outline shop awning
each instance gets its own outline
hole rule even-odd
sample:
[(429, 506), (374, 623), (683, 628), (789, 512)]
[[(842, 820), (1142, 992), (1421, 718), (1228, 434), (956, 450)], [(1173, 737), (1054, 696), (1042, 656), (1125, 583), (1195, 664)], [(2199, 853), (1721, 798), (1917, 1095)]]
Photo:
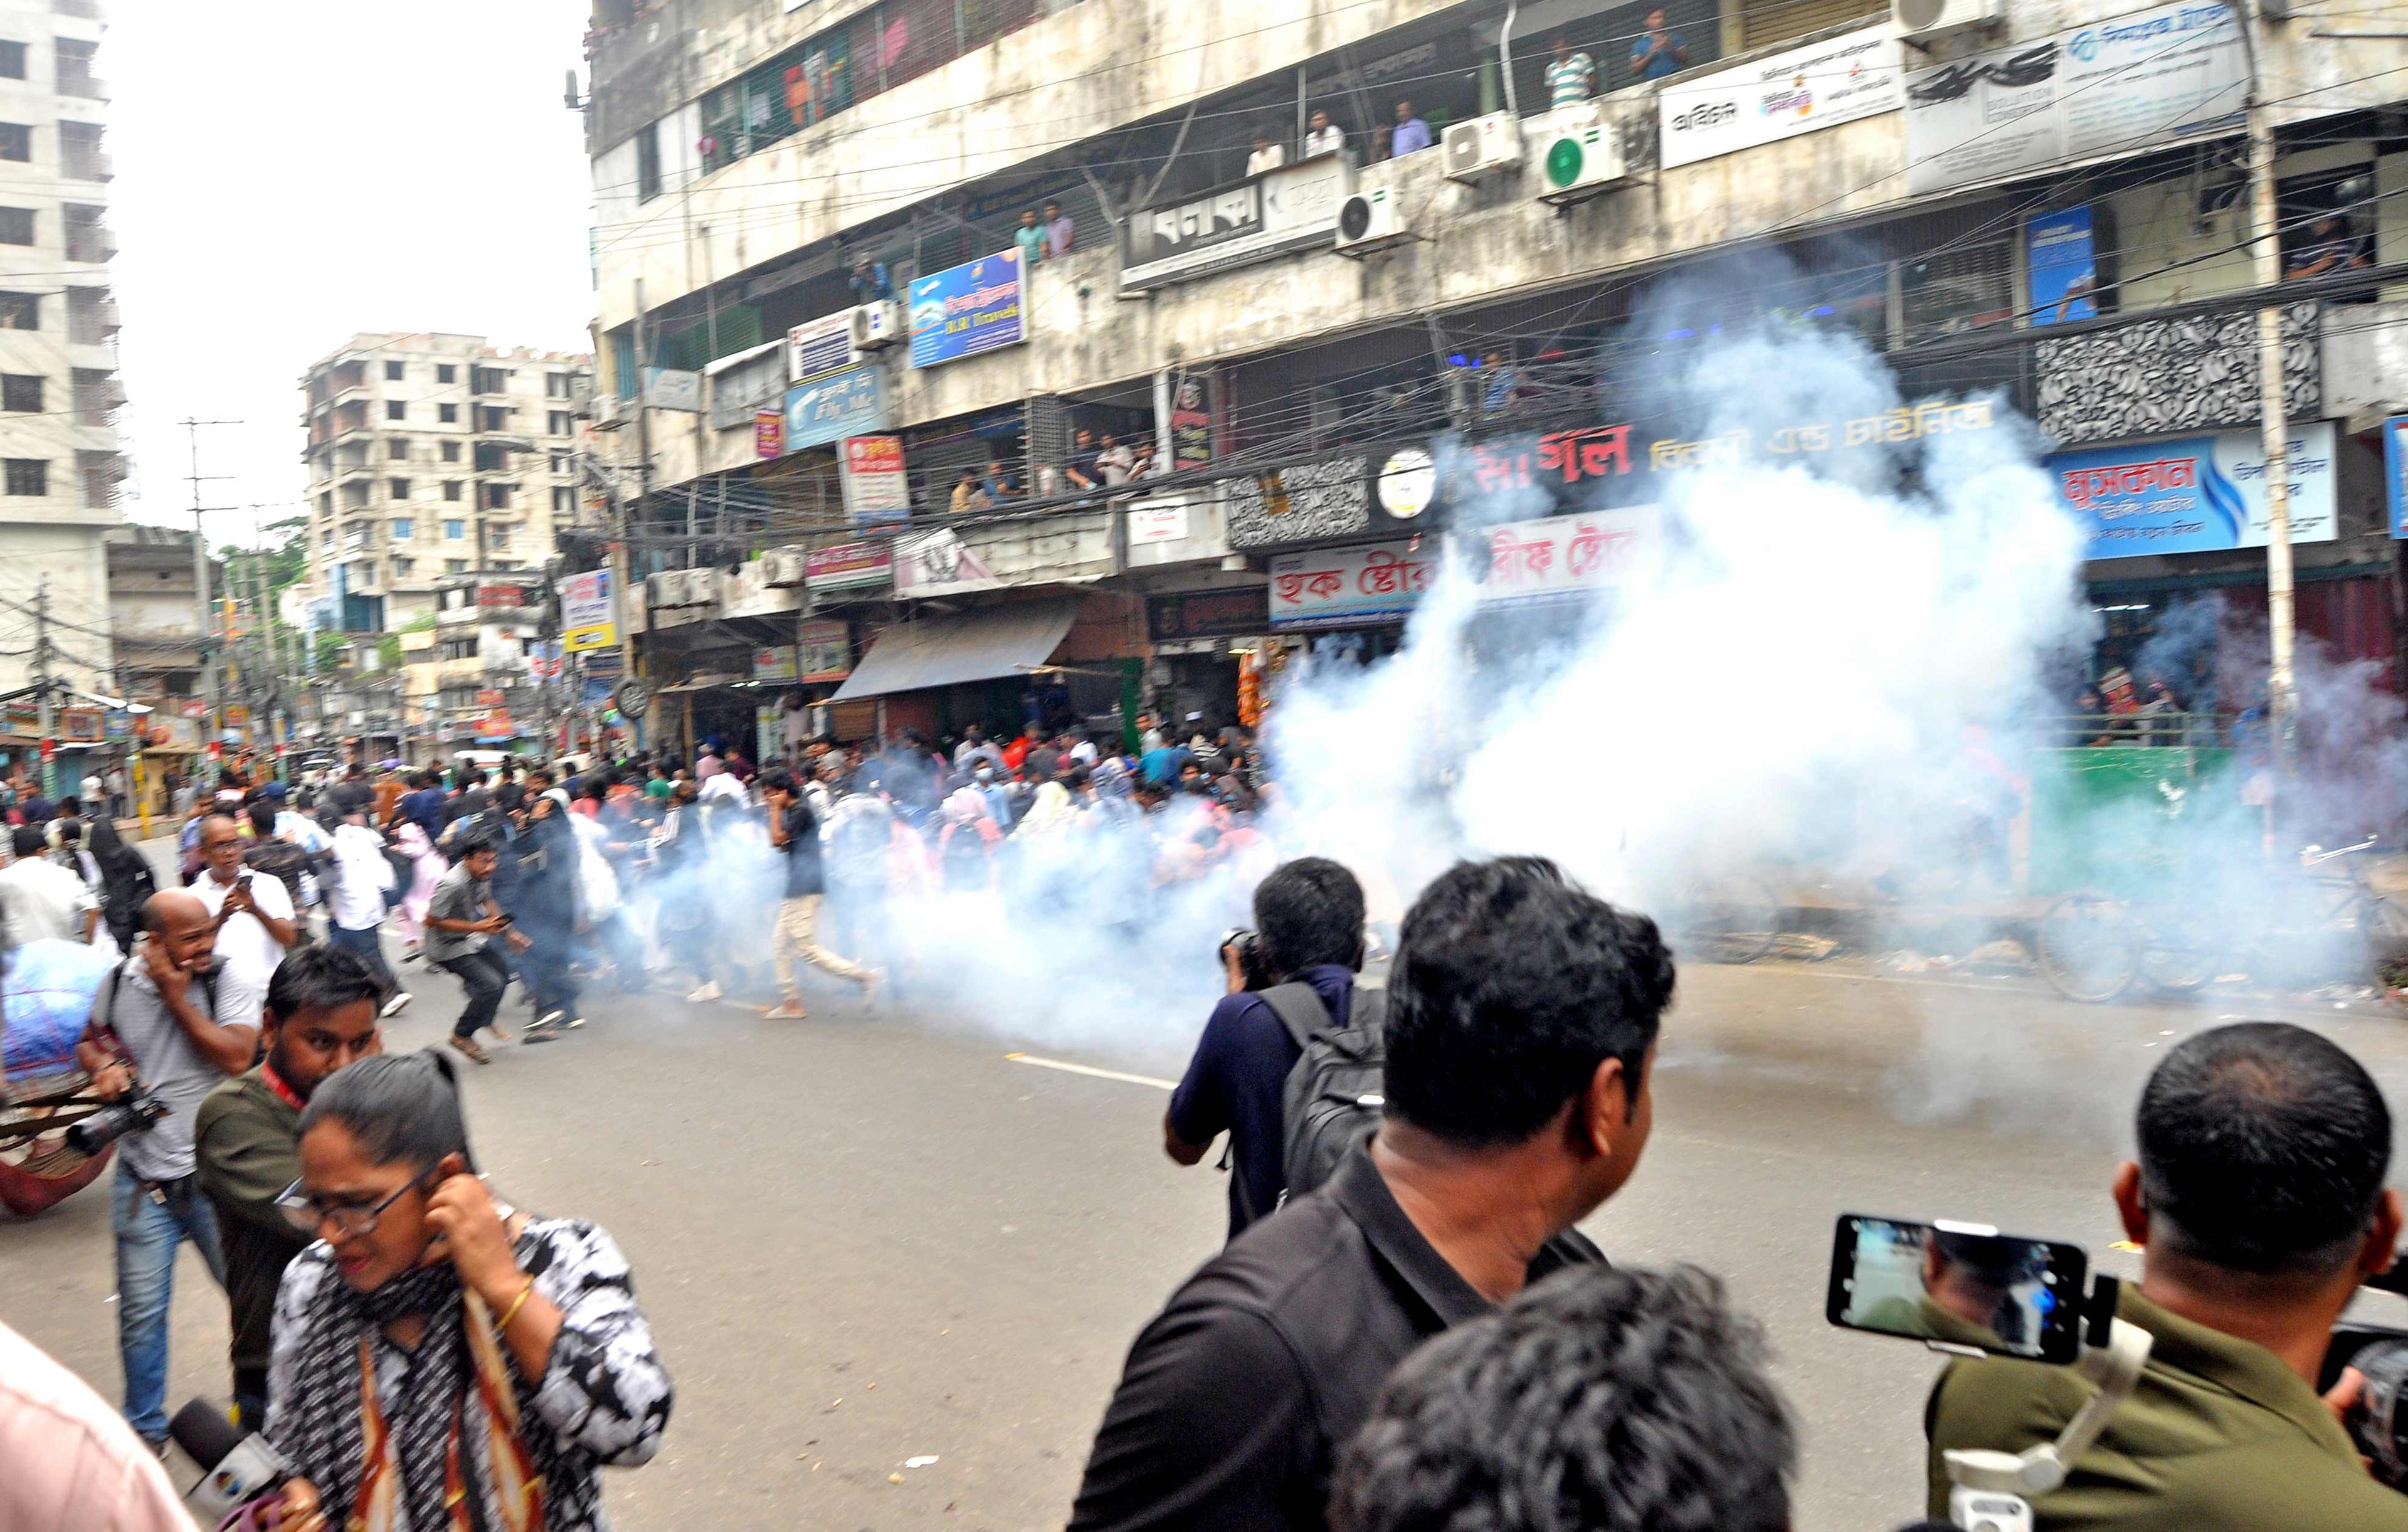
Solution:
[(843, 702), (1020, 674), (1045, 663), (1071, 627), (1078, 608), (1074, 599), (1019, 603), (953, 616), (931, 618), (886, 629), (874, 642), (831, 701)]

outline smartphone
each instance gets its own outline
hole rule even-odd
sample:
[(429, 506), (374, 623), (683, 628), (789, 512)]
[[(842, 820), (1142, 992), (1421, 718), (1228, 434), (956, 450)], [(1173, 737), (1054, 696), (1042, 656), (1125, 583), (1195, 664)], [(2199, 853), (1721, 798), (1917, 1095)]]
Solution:
[(1991, 1226), (1945, 1221), (1923, 1223), (1843, 1213), (1836, 1223), (1827, 1308), (1828, 1321), (1840, 1327), (1924, 1340), (1935, 1349), (1964, 1354), (1996, 1354), (2057, 1364), (2071, 1364), (2080, 1352), (2087, 1282), (2087, 1254), (2079, 1245), (2003, 1235)]

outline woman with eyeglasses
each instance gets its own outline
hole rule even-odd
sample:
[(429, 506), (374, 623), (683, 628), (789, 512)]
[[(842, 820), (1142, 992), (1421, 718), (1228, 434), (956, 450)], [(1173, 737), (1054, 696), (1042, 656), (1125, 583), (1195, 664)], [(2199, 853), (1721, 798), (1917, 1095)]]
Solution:
[(531, 1216), (497, 1203), (474, 1170), (452, 1062), (429, 1052), (363, 1059), (327, 1079), (299, 1120), (300, 1179), (281, 1202), (288, 1217), (319, 1236), (288, 1267), (277, 1298), (266, 1435), (298, 1468), (280, 1508), (279, 1532), (584, 1532), (604, 1527), (597, 1467), (639, 1465), (654, 1455), (670, 1412), (673, 1389), (635, 1297), (626, 1262), (608, 1234), (585, 1223)]

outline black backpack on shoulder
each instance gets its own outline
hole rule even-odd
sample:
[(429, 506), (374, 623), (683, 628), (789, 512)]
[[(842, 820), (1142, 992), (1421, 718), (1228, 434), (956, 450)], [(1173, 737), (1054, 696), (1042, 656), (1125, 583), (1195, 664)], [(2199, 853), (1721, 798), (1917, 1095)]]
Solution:
[(1375, 1132), (1383, 1113), (1385, 992), (1357, 983), (1353, 990), (1348, 1026), (1339, 1028), (1311, 984), (1292, 981), (1263, 992), (1263, 997), (1302, 1051), (1286, 1080), (1283, 1099), (1284, 1198), (1301, 1196), (1326, 1182), (1347, 1154)]

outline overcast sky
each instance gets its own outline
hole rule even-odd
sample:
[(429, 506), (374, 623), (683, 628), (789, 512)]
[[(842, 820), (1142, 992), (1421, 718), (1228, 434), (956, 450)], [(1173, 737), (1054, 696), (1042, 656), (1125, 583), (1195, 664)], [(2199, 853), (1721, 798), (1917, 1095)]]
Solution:
[[(586, 0), (420, 0), (402, 6), (335, 0), (245, 0), (231, 6), (179, 0), (115, 0), (98, 69), (109, 85), (121, 353), (129, 406), (121, 423), (133, 469), (131, 519), (190, 525), (185, 417), (243, 422), (201, 432), (201, 472), (234, 476), (201, 487), (208, 506), (265, 506), (260, 520), (295, 514), (304, 494), (301, 374), (356, 332), (446, 331), (486, 335), (494, 344), (584, 351), (592, 295), (587, 254), (590, 196), (580, 115), (563, 106), (564, 71), (580, 66)], [(251, 541), (251, 510), (209, 518), (210, 542)]]

